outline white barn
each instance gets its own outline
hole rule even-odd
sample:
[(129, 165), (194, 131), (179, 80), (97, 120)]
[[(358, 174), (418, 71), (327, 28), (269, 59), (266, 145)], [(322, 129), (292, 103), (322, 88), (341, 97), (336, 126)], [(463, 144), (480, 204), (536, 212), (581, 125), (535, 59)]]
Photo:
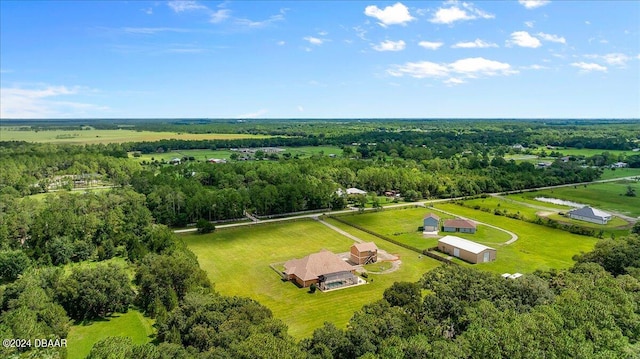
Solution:
[(612, 218), (611, 214), (605, 212), (588, 206), (570, 211), (566, 213), (568, 217), (573, 219), (585, 221), (598, 224), (606, 224)]

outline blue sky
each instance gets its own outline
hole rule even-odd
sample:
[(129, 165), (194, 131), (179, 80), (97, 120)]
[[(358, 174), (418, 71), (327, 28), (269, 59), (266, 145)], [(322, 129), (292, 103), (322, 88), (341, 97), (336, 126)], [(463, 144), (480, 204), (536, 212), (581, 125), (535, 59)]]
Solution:
[(0, 118), (389, 118), (636, 118), (640, 117), (640, 1), (450, 1), (442, 2), (314, 1), (147, 1), (1, 1), (0, 6)]

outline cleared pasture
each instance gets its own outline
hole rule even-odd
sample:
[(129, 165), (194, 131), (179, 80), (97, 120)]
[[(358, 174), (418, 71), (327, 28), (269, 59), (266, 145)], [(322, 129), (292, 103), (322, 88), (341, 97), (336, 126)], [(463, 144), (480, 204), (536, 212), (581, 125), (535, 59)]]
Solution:
[[(168, 161), (174, 158), (193, 157), (197, 160), (201, 161), (205, 161), (210, 158), (215, 158), (229, 160), (232, 154), (237, 152), (226, 150), (197, 149), (195, 150), (178, 150), (161, 153), (143, 154), (138, 157), (133, 157), (133, 153), (129, 156), (139, 162), (145, 161), (150, 162), (155, 160), (162, 161)], [(304, 146), (302, 147), (280, 147), (285, 150), (278, 154), (281, 158), (283, 153), (288, 153), (292, 156), (305, 157), (310, 157), (317, 154), (322, 154), (326, 156), (333, 154), (337, 156), (342, 156), (342, 151), (339, 147), (325, 146)]]
[[(539, 269), (543, 270), (567, 268), (574, 264), (572, 257), (576, 254), (592, 250), (597, 240), (596, 238), (578, 235), (547, 227), (492, 214), (453, 204), (448, 203), (444, 204), (436, 204), (436, 208), (494, 225), (516, 233), (520, 238), (510, 245), (494, 246), (497, 250), (497, 260), (493, 262), (474, 265), (475, 267), (501, 273), (529, 273)], [(492, 244), (477, 239), (480, 243), (492, 246)]]
[(86, 325), (82, 324), (72, 326), (67, 338), (67, 357), (70, 359), (76, 359), (85, 358), (89, 353), (93, 345), (100, 340), (110, 336), (116, 336), (129, 337), (134, 344), (142, 344), (150, 342), (153, 338), (155, 331), (153, 327), (154, 320), (144, 317), (142, 313), (136, 310), (130, 310), (126, 313), (113, 315), (106, 320), (92, 322)]
[[(538, 191), (524, 193), (520, 195), (525, 198), (532, 199), (536, 197), (545, 197), (556, 198), (590, 205), (599, 209), (605, 210), (616, 211), (634, 217), (640, 216), (640, 182), (632, 181), (620, 181), (618, 182), (613, 182), (592, 184), (580, 186), (567, 187)], [(624, 196), (628, 186), (634, 189), (636, 193), (635, 197)]]
[(113, 143), (152, 141), (167, 139), (194, 140), (219, 140), (255, 138), (254, 139), (273, 137), (266, 135), (236, 134), (193, 134), (187, 133), (165, 132), (139, 131), (127, 129), (107, 130), (94, 129), (62, 130), (45, 130), (41, 131), (29, 130), (17, 130), (5, 127), (0, 127), (0, 141), (21, 141), (41, 143), (82, 144)]
[[(294, 222), (241, 227), (221, 230), (205, 235), (191, 234), (183, 236), (185, 243), (197, 255), (201, 267), (207, 272), (217, 291), (225, 295), (249, 296), (271, 309), (275, 317), (284, 321), (289, 326), (289, 333), (298, 339), (309, 336), (327, 320), (344, 329), (352, 315), (364, 305), (382, 297), (382, 293), (395, 281), (416, 281), (426, 272), (440, 265), (437, 261), (381, 240), (375, 241), (379, 248), (398, 255), (402, 262), (400, 269), (390, 274), (370, 275), (368, 284), (325, 293), (309, 294), (307, 289), (298, 288), (293, 283), (282, 281), (280, 277), (269, 265), (305, 256), (325, 248), (336, 253), (348, 251), (354, 241), (311, 219)], [(362, 233), (359, 237), (364, 240), (372, 240), (371, 236)]]

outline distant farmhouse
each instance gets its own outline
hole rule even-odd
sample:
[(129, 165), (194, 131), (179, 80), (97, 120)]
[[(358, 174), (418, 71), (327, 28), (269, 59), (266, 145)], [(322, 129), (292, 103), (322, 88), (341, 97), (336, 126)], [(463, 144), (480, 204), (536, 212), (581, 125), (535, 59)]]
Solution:
[(618, 162), (611, 164), (610, 168), (624, 168), (628, 167), (628, 163), (624, 162)]
[(179, 158), (174, 158), (170, 160), (169, 163), (172, 164), (176, 165), (181, 163), (181, 159)]
[(463, 219), (449, 219), (444, 221), (443, 228), (443, 232), (448, 232), (475, 233), (477, 228), (476, 224), (471, 221)]
[(345, 193), (340, 187), (337, 191), (336, 189), (336, 194), (340, 196), (346, 195), (365, 195), (368, 193), (365, 191), (357, 188), (351, 187), (353, 188), (347, 188)]
[(374, 242), (367, 242), (365, 243), (358, 243), (353, 245), (350, 250), (350, 259), (352, 263), (359, 265), (374, 263), (377, 261), (377, 257), (378, 249)]
[(569, 211), (567, 214), (568, 217), (573, 219), (585, 221), (598, 224), (607, 224), (610, 219), (612, 218), (611, 214), (605, 212), (591, 207), (586, 205), (585, 207)]
[(218, 164), (224, 163), (228, 162), (224, 159), (210, 158), (206, 161), (209, 163), (211, 163)]
[(287, 279), (293, 281), (302, 287), (308, 287), (312, 284), (316, 284), (320, 290), (333, 289), (354, 284), (358, 284), (358, 279), (355, 275), (355, 268), (347, 263), (332, 252), (327, 250), (323, 250), (317, 253), (314, 253), (300, 259), (295, 259), (287, 261), (284, 265), (285, 268), (284, 273)]
[(464, 260), (473, 264), (494, 261), (496, 258), (496, 251), (494, 248), (488, 247), (478, 243), (454, 236), (447, 235), (449, 236), (442, 237), (438, 242), (438, 250), (442, 252)]
[(440, 228), (440, 217), (432, 213), (429, 213), (423, 220), (423, 231), (426, 232), (437, 232)]

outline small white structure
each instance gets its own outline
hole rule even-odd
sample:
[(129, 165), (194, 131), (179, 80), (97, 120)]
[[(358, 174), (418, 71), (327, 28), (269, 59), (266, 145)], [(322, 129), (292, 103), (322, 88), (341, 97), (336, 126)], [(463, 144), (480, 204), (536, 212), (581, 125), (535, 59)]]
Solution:
[(438, 249), (440, 252), (448, 254), (474, 264), (493, 261), (496, 259), (496, 249), (471, 241), (459, 237), (447, 235), (449, 236), (442, 237), (438, 242)]
[(628, 164), (624, 162), (616, 162), (611, 165), (611, 168), (624, 168), (628, 166)]
[(228, 162), (224, 159), (213, 158), (209, 158), (207, 161), (208, 163), (212, 163), (217, 164), (225, 163)]
[(581, 208), (572, 210), (567, 212), (567, 216), (573, 219), (585, 221), (598, 224), (607, 224), (610, 219), (612, 218), (611, 214), (605, 212), (591, 207), (590, 206), (586, 206)]
[(356, 188), (348, 188), (346, 191), (347, 195), (366, 195), (367, 193), (366, 191)]
[(509, 273), (504, 273), (501, 275), (503, 279), (504, 277), (505, 279), (510, 277), (512, 275)]
[(170, 160), (169, 163), (172, 164), (176, 165), (181, 163), (181, 159), (179, 158), (174, 158)]
[(515, 273), (511, 275), (507, 278), (514, 279), (516, 279), (524, 275), (520, 273)]

